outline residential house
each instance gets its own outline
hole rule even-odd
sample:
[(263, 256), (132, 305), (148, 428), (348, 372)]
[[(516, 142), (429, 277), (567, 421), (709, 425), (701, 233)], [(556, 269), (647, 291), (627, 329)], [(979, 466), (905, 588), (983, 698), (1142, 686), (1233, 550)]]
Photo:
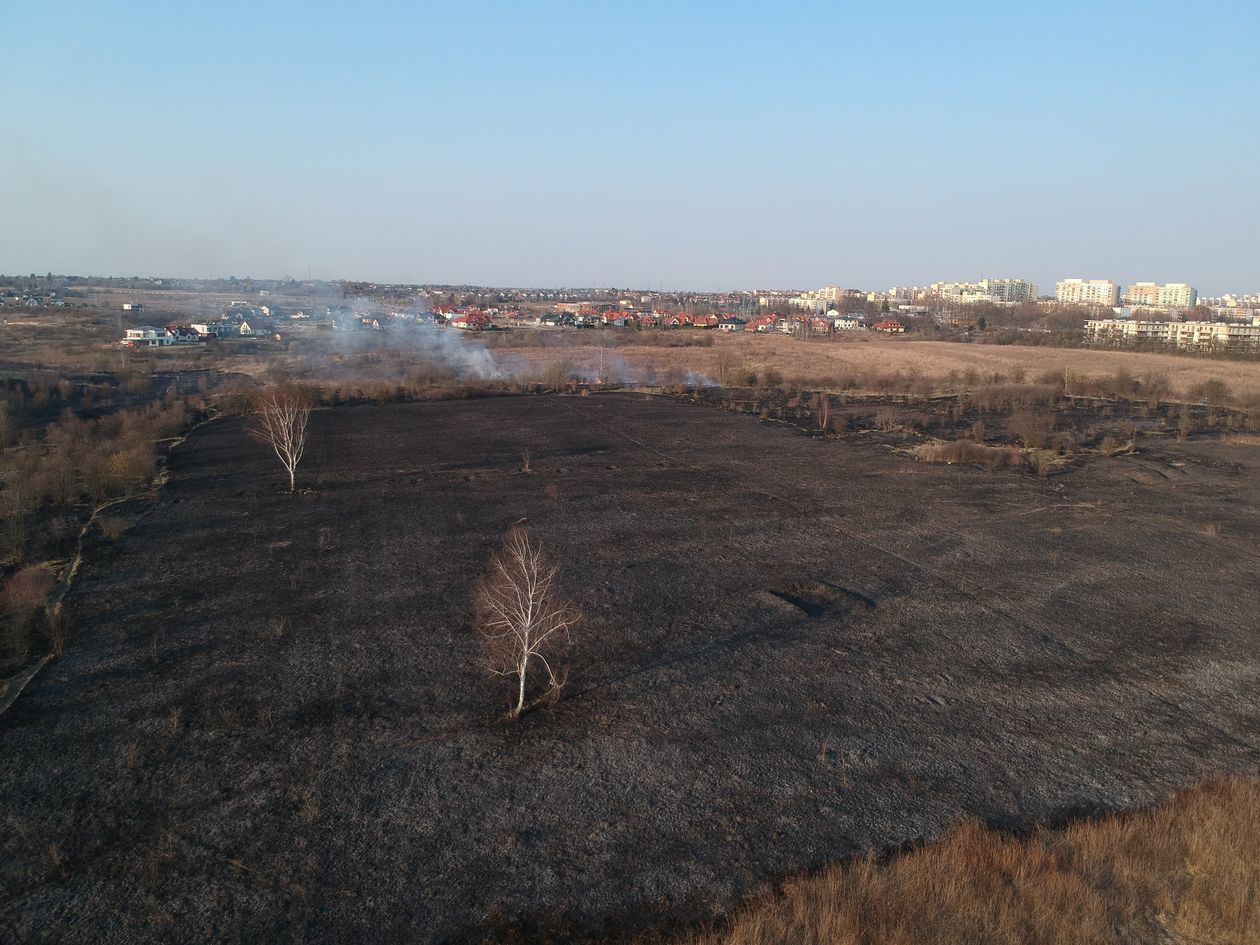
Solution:
[(489, 316), (480, 312), (472, 312), (457, 316), (448, 323), (455, 328), (468, 331), (477, 331), (489, 329), (492, 323)]
[(124, 337), (120, 343), (130, 347), (150, 347), (167, 346), (174, 343), (174, 339), (166, 329), (152, 326), (139, 326), (135, 328), (127, 329)]
[(165, 330), (170, 334), (174, 344), (198, 344), (204, 341), (203, 335), (193, 327), (188, 325), (168, 325)]
[(744, 330), (748, 332), (763, 333), (773, 331), (777, 328), (778, 316), (773, 314), (748, 321), (744, 326)]
[(269, 335), (274, 332), (274, 326), (268, 321), (264, 319), (255, 317), (249, 317), (241, 321), (238, 328), (238, 333), (244, 337), (256, 337)]

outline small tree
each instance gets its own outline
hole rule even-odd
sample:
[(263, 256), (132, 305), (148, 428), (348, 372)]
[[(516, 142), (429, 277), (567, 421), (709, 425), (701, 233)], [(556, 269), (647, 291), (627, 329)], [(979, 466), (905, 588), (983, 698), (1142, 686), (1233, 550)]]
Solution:
[(256, 405), (251, 435), (271, 446), (289, 476), (289, 493), (295, 492), (295, 471), (303, 456), (306, 443), (309, 418), (312, 408), (311, 398), (302, 390), (290, 387), (273, 390), (264, 395)]
[(824, 434), (828, 432), (831, 426), (831, 404), (829, 396), (823, 392), (818, 392), (815, 399), (816, 417), (820, 432)]
[(550, 693), (557, 694), (563, 683), (546, 655), (569, 637), (569, 630), (580, 620), (580, 613), (560, 593), (557, 585), (558, 567), (545, 555), (541, 543), (532, 542), (524, 527), (515, 527), (508, 535), (503, 547), (491, 557), (488, 571), (473, 591), (477, 630), (485, 652), (487, 668), (492, 674), (517, 678), (517, 698), (510, 717), (517, 718), (525, 706), (527, 675), (531, 659), (539, 660), (548, 676)]

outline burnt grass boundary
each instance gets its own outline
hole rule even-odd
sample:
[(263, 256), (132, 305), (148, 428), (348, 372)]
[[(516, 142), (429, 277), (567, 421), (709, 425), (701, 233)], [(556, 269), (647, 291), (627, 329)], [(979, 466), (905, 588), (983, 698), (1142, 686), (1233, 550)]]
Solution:
[[(317, 411), (298, 495), (285, 495), (276, 461), (231, 418), (201, 427), (170, 457), (170, 482), (145, 505), (133, 505), (122, 537), (90, 546), (72, 594), (73, 637), (0, 720), (0, 937), (13, 942), (259, 941), (452, 942), (615, 938), (718, 916), (764, 883), (839, 859), (936, 837), (964, 815), (1013, 829), (1087, 813), (1147, 806), (1205, 777), (1260, 768), (1260, 666), (1257, 567), (1260, 448), (1203, 437), (1150, 436), (1136, 452), (1076, 464), (1049, 477), (914, 462), (874, 435), (825, 439), (742, 414), (631, 393), (350, 406)], [(504, 722), (511, 684), (486, 678), (477, 665), (468, 590), (509, 527), (521, 519), (563, 565), (564, 584), (584, 611), (563, 699)]]

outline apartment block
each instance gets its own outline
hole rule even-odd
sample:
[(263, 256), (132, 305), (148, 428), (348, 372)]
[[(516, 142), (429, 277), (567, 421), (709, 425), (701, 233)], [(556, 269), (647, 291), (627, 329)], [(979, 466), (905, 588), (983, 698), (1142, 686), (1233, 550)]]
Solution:
[(1151, 307), (1175, 309), (1193, 308), (1197, 301), (1197, 292), (1192, 286), (1182, 283), (1159, 284), (1152, 282), (1139, 282), (1127, 286), (1124, 293), (1124, 300), (1128, 305), (1138, 307)]
[(1188, 284), (1176, 283), (1171, 283), (1160, 286), (1158, 294), (1158, 303), (1161, 307), (1184, 309), (1194, 307), (1197, 301), (1197, 291)]
[(1114, 307), (1118, 304), (1120, 289), (1116, 283), (1108, 280), (1088, 280), (1072, 278), (1056, 282), (1056, 298), (1058, 302), (1068, 304), (1094, 305)]
[(1193, 349), (1223, 349), (1260, 351), (1260, 324), (1248, 324), (1217, 322), (1172, 322), (1126, 319), (1088, 320), (1085, 325), (1085, 336), (1088, 341), (1099, 343), (1163, 346)]
[(947, 301), (963, 303), (988, 302), (1003, 303), (1015, 303), (1033, 301), (1037, 298), (1037, 286), (1022, 279), (1008, 278), (999, 279), (983, 279), (977, 282), (937, 282), (931, 287), (941, 298)]

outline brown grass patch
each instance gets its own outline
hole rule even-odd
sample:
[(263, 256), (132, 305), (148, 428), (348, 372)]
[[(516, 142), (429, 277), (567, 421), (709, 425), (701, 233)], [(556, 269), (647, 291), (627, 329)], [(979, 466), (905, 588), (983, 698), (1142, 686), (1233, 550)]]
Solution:
[(998, 447), (988, 446), (968, 440), (958, 440), (923, 444), (913, 450), (916, 457), (923, 461), (937, 463), (966, 463), (983, 465), (995, 468), (1004, 468), (1022, 465), (1023, 461), (1020, 451), (1012, 447)]
[(1249, 433), (1228, 433), (1221, 437), (1222, 442), (1235, 445), (1239, 445), (1260, 446), (1260, 435)]
[[(1083, 392), (1086, 379), (1115, 388), (1117, 377), (1143, 378), (1137, 396), (1182, 397), (1229, 392), (1238, 404), (1260, 403), (1260, 362), (1225, 361), (1146, 352), (1004, 345), (983, 345), (871, 337), (867, 334), (820, 343), (804, 343), (781, 335), (713, 334), (711, 346), (671, 348), (647, 344), (654, 332), (632, 332), (616, 352), (631, 370), (660, 372), (671, 366), (717, 377), (728, 364), (768, 366), (780, 378), (801, 378), (809, 389), (878, 391), (881, 379), (897, 377), (896, 390), (917, 386), (926, 391), (939, 382), (955, 390), (960, 386), (1016, 384), (1015, 378), (1037, 377), (1037, 384), (986, 391), (983, 396), (998, 400), (1013, 398), (1018, 406), (1046, 405), (1065, 384), (1070, 372), (1075, 392)], [(588, 340), (587, 345), (568, 348), (565, 354), (590, 371), (598, 364), (598, 348)], [(553, 356), (547, 349), (523, 347), (514, 351), (527, 361), (547, 361)], [(736, 370), (729, 372), (732, 383), (747, 383)], [(588, 334), (576, 333), (574, 338), (589, 339)], [(1217, 380), (1219, 385), (1199, 386)]]
[(693, 934), (679, 941), (691, 945), (938, 945), (945, 943), (1041, 943), (1045, 945), (1118, 945), (1131, 942), (1211, 942), (1217, 945), (1247, 945), (1260, 939), (1260, 783), (1242, 778), (1185, 792), (1170, 803), (1144, 812), (1106, 817), (1018, 838), (967, 821), (938, 841), (884, 863), (869, 857), (786, 883), (780, 892), (763, 894), (738, 912), (724, 929)]

